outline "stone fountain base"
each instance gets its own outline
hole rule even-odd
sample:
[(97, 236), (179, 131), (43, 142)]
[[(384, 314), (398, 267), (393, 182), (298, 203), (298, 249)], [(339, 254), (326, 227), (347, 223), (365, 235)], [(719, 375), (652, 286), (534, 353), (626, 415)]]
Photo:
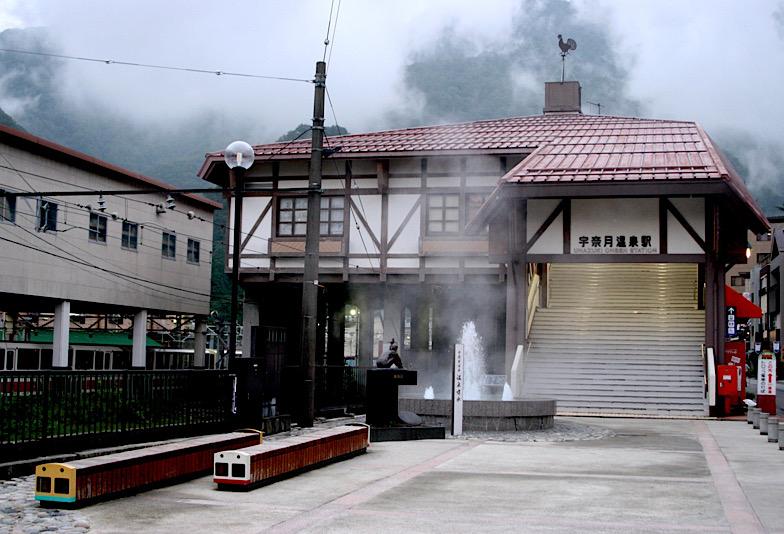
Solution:
[[(557, 401), (550, 399), (524, 399), (510, 401), (492, 400), (473, 400), (463, 401), (463, 429), (471, 431), (515, 431), (548, 429), (553, 427)], [(399, 410), (412, 412), (423, 418), (425, 425), (438, 425), (446, 427), (450, 425), (452, 409), (452, 400), (440, 399), (400, 398), (398, 404)]]

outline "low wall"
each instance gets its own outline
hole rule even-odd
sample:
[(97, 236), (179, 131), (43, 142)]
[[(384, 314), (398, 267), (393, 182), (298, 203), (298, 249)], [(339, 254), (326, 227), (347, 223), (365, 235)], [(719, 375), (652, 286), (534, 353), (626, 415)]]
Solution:
[[(511, 401), (463, 401), (463, 429), (479, 431), (506, 431), (547, 429), (553, 426), (556, 409), (556, 401), (551, 399), (520, 399)], [(425, 424), (448, 426), (451, 420), (452, 408), (452, 400), (438, 399), (399, 398), (399, 410), (413, 412), (423, 418)]]

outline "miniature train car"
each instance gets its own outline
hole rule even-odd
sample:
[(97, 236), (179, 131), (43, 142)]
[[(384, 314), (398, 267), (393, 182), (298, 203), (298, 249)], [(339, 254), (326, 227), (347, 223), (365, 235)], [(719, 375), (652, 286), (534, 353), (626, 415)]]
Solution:
[(225, 450), (214, 455), (214, 482), (218, 485), (218, 489), (249, 489), (331, 462), (348, 458), (365, 452), (369, 444), (370, 427), (366, 425), (350, 425), (321, 430), (301, 436), (287, 438), (239, 450)]
[(205, 436), (161, 445), (79, 460), (67, 463), (52, 463), (37, 465), (36, 472), (35, 499), (47, 506), (78, 507), (97, 500), (107, 499), (188, 478), (208, 473), (215, 453), (230, 447), (242, 448), (259, 444), (261, 440), (260, 432), (242, 432)]

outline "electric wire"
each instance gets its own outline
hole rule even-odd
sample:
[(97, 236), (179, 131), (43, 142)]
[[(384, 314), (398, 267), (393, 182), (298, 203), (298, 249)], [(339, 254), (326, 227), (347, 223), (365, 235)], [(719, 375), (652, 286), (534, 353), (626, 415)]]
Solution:
[(108, 65), (116, 65), (154, 69), (187, 72), (205, 74), (210, 74), (220, 76), (229, 76), (295, 82), (310, 83), (314, 83), (311, 79), (235, 72), (219, 70), (202, 69), (189, 67), (172, 66), (107, 59), (86, 57), (16, 49), (4, 48), (0, 48), (0, 52), (50, 57), (60, 59), (100, 63)]
[(323, 56), (322, 61), (326, 61), (327, 51), (328, 46), (330, 42), (329, 38), (330, 36), (330, 30), (332, 21), (332, 17), (334, 5), (334, 0), (331, 0), (330, 9), (328, 20), (328, 24), (324, 41), (324, 52)]
[(326, 62), (328, 67), (331, 62), (331, 58), (334, 47), (335, 35), (337, 28), (338, 21), (340, 13), (342, 0), (338, 0), (338, 6), (333, 27), (333, 31), (332, 36), (330, 40), (330, 45), (329, 54)]

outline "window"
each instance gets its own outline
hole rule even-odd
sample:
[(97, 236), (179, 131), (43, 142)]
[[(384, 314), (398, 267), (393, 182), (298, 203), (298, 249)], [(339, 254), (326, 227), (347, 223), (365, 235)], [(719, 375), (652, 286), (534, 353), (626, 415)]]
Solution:
[[(16, 197), (0, 197), (0, 222), (15, 222), (16, 201)], [(0, 189), (0, 193), (4, 193), (4, 190)]]
[(428, 234), (459, 234), (460, 209), (460, 194), (433, 194), (428, 196), (427, 229)]
[(38, 231), (57, 231), (57, 217), (58, 205), (50, 201), (40, 200), (39, 201)]
[(189, 238), (187, 244), (187, 262), (192, 263), (198, 264), (200, 259), (200, 242), (196, 240)]
[(164, 231), (162, 234), (162, 256), (165, 258), (175, 259), (176, 255), (176, 235), (172, 233), (166, 232)]
[(107, 217), (96, 213), (90, 213), (89, 230), (89, 240), (93, 242), (102, 243), (106, 243), (107, 233)]
[(344, 197), (340, 196), (321, 197), (320, 226), (320, 232), (321, 236), (343, 236), (344, 203)]
[(126, 249), (133, 250), (137, 250), (138, 246), (138, 224), (127, 221), (123, 221), (122, 226), (122, 235), (121, 246)]
[(745, 282), (746, 278), (742, 276), (731, 276), (731, 286), (733, 286), (740, 287), (745, 285)]
[(279, 205), (277, 227), (277, 236), (304, 236), (306, 232), (307, 208), (307, 198), (301, 197), (297, 198), (280, 198)]
[(770, 254), (768, 253), (758, 253), (756, 256), (756, 263), (760, 265), (764, 264), (768, 262), (770, 258)]
[(768, 232), (766, 233), (758, 234), (756, 235), (756, 239), (758, 242), (769, 241), (771, 240), (771, 234), (772, 233)]

